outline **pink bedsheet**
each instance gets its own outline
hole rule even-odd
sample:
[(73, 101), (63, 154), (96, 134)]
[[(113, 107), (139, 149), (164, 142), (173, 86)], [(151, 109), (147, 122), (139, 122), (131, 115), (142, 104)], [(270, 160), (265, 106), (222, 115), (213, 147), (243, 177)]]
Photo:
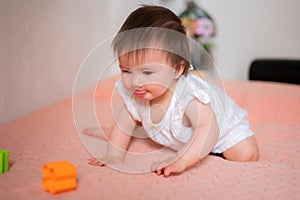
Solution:
[[(252, 129), (256, 134), (261, 155), (259, 162), (243, 163), (229, 161), (213, 156), (209, 156), (200, 163), (180, 175), (164, 178), (151, 173), (141, 174), (131, 174), (119, 172), (106, 167), (95, 167), (88, 165), (86, 159), (91, 157), (81, 142), (74, 124), (72, 110), (72, 100), (69, 99), (13, 122), (0, 126), (0, 149), (6, 149), (10, 151), (10, 170), (0, 176), (0, 199), (148, 199), (300, 199), (300, 103), (300, 86), (286, 84), (262, 82), (225, 81), (226, 90), (233, 99), (242, 107), (248, 110)], [(66, 160), (76, 165), (77, 171), (78, 188), (76, 190), (54, 195), (44, 191), (42, 187), (42, 168), (45, 163), (61, 160)], [(96, 105), (99, 117), (108, 125), (112, 122), (109, 107), (110, 92), (113, 81), (106, 82), (107, 96), (102, 96)], [(141, 148), (139, 141), (135, 141), (135, 146)]]

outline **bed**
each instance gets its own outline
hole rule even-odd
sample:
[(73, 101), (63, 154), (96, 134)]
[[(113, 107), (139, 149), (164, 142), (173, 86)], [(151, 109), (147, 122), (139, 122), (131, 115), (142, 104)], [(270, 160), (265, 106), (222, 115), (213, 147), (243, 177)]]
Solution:
[[(247, 162), (243, 163), (228, 161), (216, 156), (209, 156), (200, 163), (179, 175), (164, 178), (153, 173), (134, 174), (121, 172), (105, 167), (95, 167), (87, 164), (87, 160), (91, 155), (83, 143), (74, 122), (72, 108), (72, 98), (68, 99), (22, 118), (0, 126), (0, 149), (6, 149), (10, 151), (9, 171), (0, 176), (0, 199), (111, 199), (260, 199), (300, 199), (300, 104), (300, 86), (291, 84), (256, 81), (228, 81), (224, 82), (227, 93), (242, 107), (248, 110), (251, 126), (256, 135), (260, 151), (260, 158), (258, 162)], [(42, 182), (42, 167), (48, 162), (64, 160), (74, 164), (77, 170), (78, 189), (53, 195), (43, 190)], [(113, 87), (114, 79), (108, 79), (103, 82), (107, 91), (107, 95), (96, 96), (99, 116), (107, 125), (111, 123), (111, 114), (109, 108), (109, 94)], [(142, 147), (137, 139), (132, 148)], [(86, 126), (92, 125), (87, 122)]]

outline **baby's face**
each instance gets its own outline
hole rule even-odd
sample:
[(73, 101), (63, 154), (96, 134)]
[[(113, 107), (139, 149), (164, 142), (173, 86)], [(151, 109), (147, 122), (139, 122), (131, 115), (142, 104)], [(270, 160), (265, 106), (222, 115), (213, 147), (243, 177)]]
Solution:
[(146, 100), (150, 100), (158, 99), (167, 93), (166, 92), (173, 88), (179, 76), (180, 72), (176, 71), (167, 58), (167, 53), (163, 51), (155, 49), (157, 50), (147, 50), (143, 52), (137, 56), (131, 55), (126, 54), (119, 57), (119, 62), (121, 71), (122, 79), (123, 84), (125, 88), (132, 92), (134, 96), (140, 99)]

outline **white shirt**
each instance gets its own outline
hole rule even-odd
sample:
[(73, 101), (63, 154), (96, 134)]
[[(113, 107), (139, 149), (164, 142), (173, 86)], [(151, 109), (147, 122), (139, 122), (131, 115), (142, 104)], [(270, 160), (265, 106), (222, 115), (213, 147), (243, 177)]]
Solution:
[(122, 97), (128, 110), (134, 119), (141, 122), (149, 137), (154, 141), (162, 145), (167, 146), (175, 150), (181, 149), (189, 140), (193, 133), (191, 127), (185, 127), (182, 122), (182, 120), (187, 104), (195, 98), (205, 104), (211, 104), (212, 109), (215, 113), (220, 131), (217, 143), (211, 152), (217, 153), (221, 153), (243, 139), (254, 134), (249, 128), (249, 124), (246, 118), (247, 112), (237, 106), (235, 102), (220, 89), (212, 84), (208, 83), (199, 77), (189, 73), (186, 77), (183, 76), (179, 79), (174, 91), (170, 104), (162, 120), (158, 123), (152, 123), (150, 116), (150, 102), (145, 100), (138, 99), (129, 91), (124, 87), (120, 79), (115, 85), (118, 91)]

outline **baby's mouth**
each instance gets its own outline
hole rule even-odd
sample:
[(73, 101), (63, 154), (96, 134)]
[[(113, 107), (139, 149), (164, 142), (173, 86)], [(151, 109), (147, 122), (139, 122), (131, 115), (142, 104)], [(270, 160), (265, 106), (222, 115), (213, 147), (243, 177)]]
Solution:
[(135, 96), (139, 98), (144, 98), (147, 92), (146, 90), (135, 90), (134, 93)]

